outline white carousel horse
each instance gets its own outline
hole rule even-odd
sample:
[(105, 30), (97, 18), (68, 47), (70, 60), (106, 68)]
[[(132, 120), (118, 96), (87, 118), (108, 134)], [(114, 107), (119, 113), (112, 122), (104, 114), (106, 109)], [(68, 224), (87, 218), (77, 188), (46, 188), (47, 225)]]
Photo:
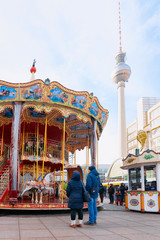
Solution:
[(21, 199), (23, 195), (24, 196), (30, 192), (32, 193), (32, 202), (34, 202), (34, 193), (36, 196), (35, 202), (37, 203), (38, 201), (38, 193), (40, 193), (40, 203), (42, 203), (42, 194), (44, 195), (49, 192), (49, 195), (53, 195), (54, 194), (54, 190), (53, 188), (49, 186), (49, 182), (46, 180), (48, 176), (51, 173), (47, 173), (43, 180), (41, 176), (40, 176), (38, 180), (36, 181), (33, 180), (27, 181), (23, 184), (20, 192), (17, 198), (20, 199)]

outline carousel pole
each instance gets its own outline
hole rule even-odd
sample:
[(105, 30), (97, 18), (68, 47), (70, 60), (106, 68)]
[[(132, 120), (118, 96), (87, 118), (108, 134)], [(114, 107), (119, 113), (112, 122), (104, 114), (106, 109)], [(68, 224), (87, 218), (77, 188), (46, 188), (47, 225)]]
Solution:
[(74, 152), (74, 165), (76, 165), (76, 149)]
[(23, 165), (23, 184), (24, 182), (24, 163)]
[(62, 185), (61, 174), (61, 167), (60, 170), (60, 185)]
[(11, 153), (9, 170), (10, 174), (9, 175), (9, 202), (11, 203), (14, 201), (12, 200), (17, 201), (17, 196), (19, 188), (19, 147), (21, 128), (21, 121), (22, 103), (20, 102), (14, 102), (13, 105), (13, 113), (14, 113), (13, 117), (11, 133)]
[(86, 177), (88, 173), (89, 161), (89, 135), (87, 138), (86, 154), (86, 168), (85, 175)]
[(63, 162), (62, 169), (62, 205), (63, 203), (63, 195), (64, 181), (64, 164), (65, 150), (65, 119), (64, 117), (63, 130), (63, 140), (62, 144), (63, 142), (62, 147), (62, 164)]
[(55, 187), (55, 168), (54, 170), (54, 189)]
[[(88, 135), (88, 144), (87, 145), (88, 145), (87, 147), (87, 168), (89, 167), (89, 135)], [(88, 169), (87, 169), (88, 170)]]
[(25, 122), (24, 120), (23, 130), (22, 143), (22, 157), (24, 154), (24, 144), (25, 130)]
[(96, 168), (96, 159), (97, 155), (96, 157), (97, 139), (97, 135), (96, 131), (97, 125), (97, 120), (92, 118), (92, 129), (91, 144), (91, 165), (95, 166)]
[(99, 158), (99, 149), (98, 140), (97, 142), (97, 172), (98, 170)]
[(73, 156), (74, 156), (72, 152), (72, 166), (73, 164)]
[(33, 170), (33, 181), (35, 178), (35, 163), (34, 161)]
[(3, 153), (3, 149), (4, 135), (4, 124), (3, 122), (2, 134), (1, 147), (1, 157)]
[(37, 155), (36, 168), (36, 179), (38, 179), (38, 154), (39, 140), (39, 123), (37, 123)]
[(45, 128), (45, 132), (44, 141), (44, 145), (43, 158), (42, 171), (42, 178), (43, 180), (44, 168), (44, 160), (46, 156), (46, 152), (47, 142), (47, 117), (46, 115)]

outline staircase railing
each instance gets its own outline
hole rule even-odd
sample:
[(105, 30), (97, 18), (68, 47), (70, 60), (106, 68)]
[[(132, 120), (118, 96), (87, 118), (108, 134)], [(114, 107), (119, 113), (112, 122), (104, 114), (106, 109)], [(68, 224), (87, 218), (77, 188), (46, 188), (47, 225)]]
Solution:
[(0, 202), (2, 202), (8, 191), (9, 177), (9, 165), (8, 162), (0, 172)]

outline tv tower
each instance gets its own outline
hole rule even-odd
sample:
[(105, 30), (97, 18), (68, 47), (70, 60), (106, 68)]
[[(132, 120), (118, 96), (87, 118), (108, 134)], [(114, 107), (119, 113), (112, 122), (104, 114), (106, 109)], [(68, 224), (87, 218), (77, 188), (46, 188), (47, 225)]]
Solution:
[(125, 86), (125, 82), (127, 82), (130, 76), (131, 72), (131, 70), (129, 66), (125, 63), (125, 59), (126, 53), (122, 51), (121, 36), (121, 23), (120, 6), (120, 2), (118, 3), (119, 13), (119, 51), (115, 58), (117, 62), (116, 65), (116, 66), (112, 74), (112, 80), (117, 84), (118, 94), (118, 128), (119, 148), (119, 157), (122, 158), (126, 156), (127, 152), (127, 143), (126, 126), (125, 107), (125, 91), (124, 93)]

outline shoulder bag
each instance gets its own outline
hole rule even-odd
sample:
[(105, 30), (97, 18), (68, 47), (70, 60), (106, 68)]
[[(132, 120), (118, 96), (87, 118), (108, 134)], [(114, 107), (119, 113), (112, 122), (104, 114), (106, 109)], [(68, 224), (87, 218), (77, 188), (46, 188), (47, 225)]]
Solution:
[[(91, 191), (91, 195), (97, 194), (98, 193), (97, 188), (98, 190), (98, 186), (94, 186), (92, 186), (91, 189), (90, 193)], [(98, 185), (98, 176), (97, 178), (97, 185)]]
[(82, 181), (81, 181), (83, 189), (82, 191), (83, 197), (83, 202), (90, 202), (91, 201), (91, 197), (87, 190), (86, 190)]

